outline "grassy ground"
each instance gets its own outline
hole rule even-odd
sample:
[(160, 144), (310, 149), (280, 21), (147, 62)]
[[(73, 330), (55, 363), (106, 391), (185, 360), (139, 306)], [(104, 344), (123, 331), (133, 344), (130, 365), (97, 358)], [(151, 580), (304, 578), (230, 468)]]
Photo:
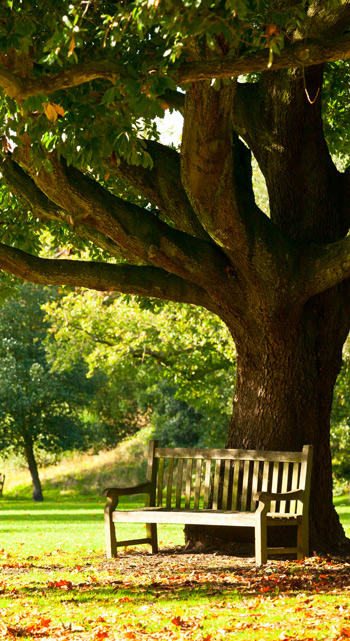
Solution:
[[(106, 561), (104, 553), (103, 510), (105, 499), (99, 495), (104, 486), (142, 481), (143, 464), (138, 439), (131, 441), (114, 453), (106, 453), (92, 459), (80, 457), (43, 471), (45, 503), (35, 505), (30, 499), (30, 485), (26, 474), (16, 473), (8, 463), (5, 493), (0, 502), (0, 638), (76, 640), (122, 639), (149, 640), (186, 639), (195, 641), (248, 640), (305, 640), (324, 639), (339, 641), (350, 638), (350, 564), (329, 558), (311, 558), (302, 563), (291, 561), (270, 561), (262, 570), (255, 567), (253, 558), (185, 553), (181, 547), (183, 541), (182, 526), (160, 528), (161, 553), (151, 556), (142, 548), (122, 550), (117, 559)], [(347, 496), (335, 500), (343, 523), (350, 536), (350, 508)], [(142, 527), (135, 525), (132, 530), (121, 535), (126, 538), (143, 534)], [(127, 458), (134, 456), (133, 470), (127, 467)]]

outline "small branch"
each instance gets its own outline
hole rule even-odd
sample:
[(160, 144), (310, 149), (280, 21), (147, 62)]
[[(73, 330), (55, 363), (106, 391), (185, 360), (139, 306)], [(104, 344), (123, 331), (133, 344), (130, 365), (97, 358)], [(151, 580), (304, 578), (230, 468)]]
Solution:
[(218, 371), (223, 371), (223, 370), (227, 371), (228, 368), (233, 366), (233, 365), (230, 361), (226, 360), (224, 360), (224, 361), (210, 368), (203, 368), (194, 372), (191, 376), (184, 377), (191, 381), (199, 380), (203, 378), (207, 375)]

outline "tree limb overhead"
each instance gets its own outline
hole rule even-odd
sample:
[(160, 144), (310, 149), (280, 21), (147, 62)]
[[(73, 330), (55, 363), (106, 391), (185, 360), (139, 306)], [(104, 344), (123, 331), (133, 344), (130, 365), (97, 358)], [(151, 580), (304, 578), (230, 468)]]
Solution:
[(50, 259), (39, 258), (15, 248), (0, 244), (0, 268), (10, 272), (16, 276), (34, 283), (49, 285), (65, 285), (77, 287), (84, 287), (101, 291), (114, 291), (169, 300), (177, 302), (186, 302), (206, 307), (217, 314), (218, 309), (215, 304), (203, 289), (192, 283), (154, 267), (138, 267), (131, 265), (118, 265), (89, 261)]
[[(327, 40), (319, 40), (308, 38), (286, 45), (279, 55), (275, 54), (270, 65), (268, 48), (235, 57), (230, 57), (182, 63), (177, 70), (170, 74), (178, 85), (204, 80), (232, 78), (241, 75), (266, 71), (274, 71), (286, 68), (302, 68), (350, 58), (350, 34)], [(3, 67), (0, 68), (0, 86), (8, 95), (20, 104), (28, 97), (40, 94), (49, 95), (56, 91), (78, 86), (96, 79), (104, 79), (114, 84), (117, 77), (123, 78), (127, 77), (126, 69), (115, 63), (100, 61), (93, 63), (84, 63), (73, 66), (60, 72), (38, 77), (21, 78)], [(177, 108), (182, 107), (182, 98), (176, 95), (173, 104)]]

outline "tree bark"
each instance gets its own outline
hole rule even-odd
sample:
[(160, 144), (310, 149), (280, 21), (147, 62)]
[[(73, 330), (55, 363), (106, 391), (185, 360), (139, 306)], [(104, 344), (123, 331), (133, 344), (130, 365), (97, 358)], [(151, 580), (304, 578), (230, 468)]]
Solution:
[[(310, 551), (325, 552), (338, 548), (347, 541), (332, 501), (332, 465), (330, 447), (330, 417), (334, 385), (342, 363), (342, 346), (348, 332), (349, 324), (347, 313), (350, 283), (346, 282), (340, 287), (312, 299), (301, 310), (298, 319), (283, 317), (273, 330), (266, 331), (261, 323), (258, 330), (241, 340), (236, 339), (237, 359), (237, 378), (232, 415), (227, 443), (228, 448), (237, 448), (288, 451), (300, 451), (304, 444), (312, 444), (314, 449), (310, 510)], [(220, 538), (226, 544), (230, 541), (251, 539), (251, 534), (244, 529), (218, 528), (192, 528), (186, 528), (186, 538), (189, 545), (200, 544), (207, 546), (220, 546)], [(289, 545), (294, 545), (290, 537), (296, 535), (288, 528), (273, 528), (270, 534), (272, 546), (283, 540)]]
[(25, 440), (25, 455), (28, 465), (29, 470), (31, 475), (33, 487), (32, 497), (35, 502), (42, 502), (44, 499), (36, 461), (35, 458), (32, 439), (26, 433)]

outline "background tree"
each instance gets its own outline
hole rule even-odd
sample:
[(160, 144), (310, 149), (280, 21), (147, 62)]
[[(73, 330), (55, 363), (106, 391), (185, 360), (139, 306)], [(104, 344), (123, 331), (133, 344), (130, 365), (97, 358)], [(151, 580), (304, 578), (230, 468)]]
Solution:
[[(4, 231), (0, 253), (0, 265), (5, 271), (35, 282), (72, 285), (142, 295), (203, 306), (220, 317), (231, 331), (237, 351), (237, 382), (227, 446), (263, 449), (300, 449), (305, 442), (315, 445), (311, 503), (311, 537), (314, 550), (345, 540), (333, 507), (329, 425), (333, 388), (341, 363), (342, 346), (350, 324), (349, 169), (340, 174), (331, 157), (341, 127), (341, 152), (345, 165), (348, 154), (347, 139), (342, 123), (347, 123), (348, 99), (344, 92), (334, 101), (334, 88), (345, 89), (349, 77), (350, 35), (350, 3), (335, 0), (251, 2), (232, 0), (175, 1), (135, 0), (131, 3), (56, 1), (23, 3), (5, 0), (1, 3), (0, 40), (1, 62), (0, 76), (3, 167), (2, 224)], [(169, 107), (184, 112), (181, 153), (159, 143), (153, 119)], [(43, 226), (56, 236), (54, 246), (79, 249), (90, 244), (91, 261), (46, 259), (40, 247)], [(269, 196), (270, 218), (255, 202), (251, 177), (251, 151), (265, 178)], [(325, 63), (333, 63), (330, 82)]]
[(9, 299), (4, 306), (0, 308), (0, 420), (1, 424), (0, 439), (0, 451), (7, 453), (11, 451), (22, 454), (26, 461), (31, 475), (33, 486), (33, 500), (38, 501), (44, 500), (37, 467), (36, 454), (38, 450), (55, 453), (69, 449), (86, 447), (89, 443), (89, 438), (79, 417), (78, 410), (88, 406), (89, 400), (96, 391), (96, 380), (86, 378), (82, 360), (69, 372), (56, 373), (52, 370), (46, 354), (47, 325), (44, 321), (44, 312), (40, 306), (50, 298), (55, 297), (54, 291), (50, 296), (46, 290), (27, 284), (21, 286), (18, 297)]
[(104, 295), (88, 290), (71, 292), (59, 299), (45, 305), (50, 325), (49, 331), (54, 339), (49, 342), (48, 351), (55, 370), (68, 371), (84, 358), (90, 374), (102, 371), (108, 380), (94, 401), (103, 418), (102, 442), (109, 447), (118, 443), (124, 433), (132, 433), (145, 421), (150, 422), (154, 430), (154, 434), (165, 445), (199, 445), (224, 446), (229, 422), (235, 370), (235, 355), (233, 343), (227, 328), (218, 317), (201, 308), (185, 304), (163, 303), (146, 299), (126, 298), (120, 295)]

